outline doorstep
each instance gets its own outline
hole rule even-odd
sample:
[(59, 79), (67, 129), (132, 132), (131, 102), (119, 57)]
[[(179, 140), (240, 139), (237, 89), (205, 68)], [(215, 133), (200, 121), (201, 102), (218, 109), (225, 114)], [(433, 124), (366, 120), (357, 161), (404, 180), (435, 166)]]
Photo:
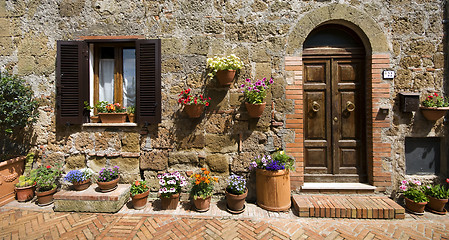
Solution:
[(129, 199), (130, 184), (118, 184), (118, 188), (113, 191), (105, 193), (100, 192), (96, 184), (92, 184), (88, 189), (82, 191), (62, 190), (58, 192), (54, 195), (54, 211), (65, 212), (69, 211), (74, 212), (113, 213), (118, 212)]
[(385, 196), (376, 196), (338, 195), (310, 195), (304, 194), (302, 195), (293, 195), (292, 197), (293, 205), (300, 217), (318, 217), (341, 218), (377, 219), (405, 219), (405, 209), (392, 200)]
[(321, 193), (325, 194), (329, 193), (334, 194), (374, 194), (377, 187), (368, 184), (360, 183), (310, 183), (305, 183), (301, 188), (301, 193)]

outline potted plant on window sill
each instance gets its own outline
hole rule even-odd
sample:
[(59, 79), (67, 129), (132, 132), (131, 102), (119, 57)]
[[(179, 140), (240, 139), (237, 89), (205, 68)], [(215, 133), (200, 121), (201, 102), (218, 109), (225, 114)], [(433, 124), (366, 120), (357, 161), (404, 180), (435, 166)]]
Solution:
[(235, 214), (239, 214), (245, 211), (245, 200), (248, 193), (248, 189), (246, 187), (246, 179), (240, 176), (233, 174), (228, 179), (228, 185), (226, 188), (226, 203), (227, 203), (226, 207), (228, 212)]
[[(429, 200), (427, 206), (428, 210), (440, 214), (446, 214), (445, 205), (448, 201), (449, 193), (449, 189), (441, 185), (437, 184), (438, 185), (431, 186), (427, 186), (423, 189)], [(449, 179), (446, 179), (446, 182), (449, 183)]]
[(260, 156), (256, 157), (253, 162), (250, 163), (250, 170), (256, 169), (256, 189), (257, 205), (264, 209), (271, 211), (286, 211), (291, 207), (290, 192), (290, 170), (294, 170), (294, 159), (289, 156), (283, 151), (277, 151), (272, 156), (268, 155)]
[(233, 80), (235, 77), (236, 71), (242, 68), (243, 64), (239, 57), (233, 54), (225, 57), (220, 57), (216, 56), (212, 58), (207, 58), (207, 66), (210, 71), (208, 76), (212, 78), (216, 76), (221, 86), (227, 86), (231, 85)]
[(130, 190), (130, 194), (132, 199), (133, 208), (137, 210), (145, 208), (147, 201), (149, 193), (149, 188), (147, 185), (146, 181), (140, 181), (136, 180), (132, 185)]
[(179, 95), (178, 103), (183, 105), (185, 113), (190, 117), (188, 118), (199, 118), (202, 114), (204, 110), (205, 107), (209, 106), (209, 103), (211, 99), (206, 97), (201, 94), (197, 95), (192, 95), (192, 93), (191, 89), (187, 89), (182, 91)]
[(424, 210), (425, 207), (428, 201), (428, 199), (424, 193), (421, 189), (421, 182), (416, 180), (411, 181), (403, 180), (400, 189), (405, 192), (403, 193), (405, 201), (405, 207), (411, 212), (415, 214), (419, 215), (423, 214)]
[(117, 166), (112, 167), (114, 168), (102, 168), (99, 173), (98, 179), (97, 180), (97, 184), (101, 192), (109, 192), (115, 190), (119, 181), (120, 177), (119, 172), (119, 167)]
[(192, 183), (191, 181), (192, 186), (190, 192), (191, 196), (193, 197), (193, 201), (194, 205), (196, 211), (200, 212), (204, 212), (208, 211), (210, 207), (211, 197), (213, 193), (214, 189), (214, 182), (218, 182), (218, 179), (215, 177), (210, 177), (210, 172), (205, 168), (201, 168), (201, 173), (199, 173), (192, 175)]
[(60, 176), (61, 172), (59, 165), (53, 167), (49, 165), (45, 167), (41, 165), (37, 170), (37, 176), (36, 180), (37, 186), (36, 191), (36, 195), (38, 199), (38, 206), (45, 206), (49, 205), (53, 203), (53, 196), (57, 190), (57, 185), (56, 183)]
[(423, 115), (427, 120), (431, 121), (435, 121), (439, 119), (445, 115), (449, 109), (449, 101), (441, 96), (438, 95), (438, 93), (434, 93), (430, 95), (422, 102), (422, 106), (420, 106), (420, 109)]
[(266, 92), (269, 87), (274, 83), (273, 79), (268, 80), (265, 78), (252, 82), (250, 78), (246, 79), (246, 84), (242, 84), (241, 87), (245, 97), (245, 103), (248, 113), (251, 118), (260, 118), (266, 106), (266, 102), (263, 101), (266, 96)]
[(65, 180), (72, 183), (73, 188), (77, 191), (81, 191), (87, 189), (91, 184), (91, 179), (92, 173), (90, 169), (84, 169), (80, 170), (72, 170), (68, 172), (64, 179)]
[(178, 171), (171, 173), (165, 173), (158, 176), (160, 187), (159, 191), (161, 203), (161, 209), (166, 210), (172, 210), (176, 209), (178, 204), (182, 187), (187, 184), (186, 180)]
[(98, 114), (102, 123), (122, 123), (126, 122), (127, 112), (126, 114), (126, 109), (122, 107), (119, 103), (110, 104), (106, 102), (103, 101), (98, 103), (99, 104), (97, 108), (98, 112)]

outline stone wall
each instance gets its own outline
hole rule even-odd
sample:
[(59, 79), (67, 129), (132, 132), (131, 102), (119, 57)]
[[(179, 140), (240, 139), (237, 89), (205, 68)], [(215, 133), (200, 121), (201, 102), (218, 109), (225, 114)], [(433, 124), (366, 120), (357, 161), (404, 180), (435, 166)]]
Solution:
[[(442, 23), (445, 2), (420, 0), (388, 1), (377, 0), (369, 1), (347, 0), (340, 1), (240, 0), (180, 0), (148, 1), (124, 0), (86, 0), (4, 1), (0, 2), (0, 68), (24, 77), (32, 86), (37, 97), (41, 98), (40, 118), (35, 127), (36, 140), (33, 144), (42, 152), (41, 162), (63, 162), (66, 170), (87, 166), (97, 171), (104, 166), (119, 165), (123, 172), (123, 181), (128, 182), (138, 178), (145, 178), (151, 182), (153, 191), (157, 188), (156, 173), (170, 170), (193, 171), (205, 165), (216, 175), (226, 177), (230, 172), (248, 174), (248, 163), (254, 156), (282, 147), (294, 141), (294, 131), (285, 127), (285, 115), (293, 112), (293, 100), (285, 98), (285, 87), (294, 74), (285, 70), (285, 56), (300, 56), (303, 47), (298, 43), (307, 36), (298, 23), (304, 24), (304, 29), (313, 29), (315, 22), (306, 14), (322, 9), (328, 9), (336, 19), (352, 19), (343, 9), (352, 8), (367, 15), (385, 35), (392, 68), (398, 75), (390, 84), (391, 97), (383, 102), (392, 109), (389, 114), (390, 125), (384, 128), (381, 135), (382, 141), (393, 145), (391, 155), (382, 161), (383, 169), (392, 173), (393, 190), (405, 175), (404, 138), (410, 136), (434, 136), (445, 137), (447, 129), (442, 120), (434, 124), (425, 120), (419, 111), (412, 114), (399, 111), (398, 92), (404, 92), (442, 92), (447, 83), (444, 77), (445, 57), (444, 27)], [(159, 125), (108, 128), (72, 126), (68, 127), (55, 127), (55, 65), (57, 40), (72, 40), (91, 35), (142, 35), (149, 39), (162, 38), (162, 121)], [(272, 77), (275, 81), (266, 100), (269, 104), (260, 120), (248, 119), (239, 87), (247, 77), (254, 78)], [(233, 53), (241, 57), (246, 66), (238, 73), (238, 80), (228, 89), (219, 86), (215, 79), (207, 79), (205, 73), (206, 58), (216, 55), (227, 55)], [(197, 120), (188, 119), (177, 103), (177, 95), (187, 87), (196, 91), (205, 88), (207, 95), (214, 98), (205, 116)]]

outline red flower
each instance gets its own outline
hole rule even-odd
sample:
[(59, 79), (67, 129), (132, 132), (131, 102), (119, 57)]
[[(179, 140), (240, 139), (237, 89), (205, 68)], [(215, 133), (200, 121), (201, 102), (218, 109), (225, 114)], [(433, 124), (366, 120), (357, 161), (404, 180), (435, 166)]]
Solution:
[(449, 178), (447, 178), (446, 181), (449, 185)]
[(135, 185), (138, 186), (140, 185), (140, 182), (136, 180)]
[(50, 169), (52, 167), (49, 165), (45, 168)]
[(195, 98), (194, 103), (197, 104), (197, 99), (196, 100)]
[(205, 106), (209, 106), (209, 103), (207, 102), (206, 101)]
[(437, 97), (438, 97), (438, 94), (436, 93), (433, 94)]
[(191, 90), (192, 89), (189, 89), (185, 90), (185, 93), (188, 94)]

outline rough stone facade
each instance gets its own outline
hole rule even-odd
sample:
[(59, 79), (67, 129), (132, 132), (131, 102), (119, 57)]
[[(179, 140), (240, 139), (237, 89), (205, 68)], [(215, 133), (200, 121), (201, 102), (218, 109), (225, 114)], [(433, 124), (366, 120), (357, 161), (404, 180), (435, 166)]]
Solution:
[[(445, 27), (442, 22), (447, 10), (446, 1), (405, 0), (385, 1), (332, 0), (326, 1), (254, 0), (184, 0), (178, 1), (92, 0), (4, 1), (0, 2), (0, 69), (20, 75), (31, 84), (37, 97), (41, 98), (40, 119), (34, 126), (35, 140), (32, 144), (43, 153), (41, 161), (48, 163), (63, 162), (65, 170), (87, 167), (97, 171), (103, 167), (117, 165), (122, 169), (122, 181), (126, 182), (145, 177), (152, 185), (152, 191), (157, 189), (156, 173), (177, 170), (188, 173), (206, 165), (214, 175), (225, 177), (234, 172), (249, 175), (248, 163), (255, 156), (280, 148), (295, 149), (298, 132), (289, 126), (288, 117), (294, 115), (299, 103), (286, 95), (287, 88), (299, 80), (301, 68), (294, 69), (295, 64), (288, 65), (289, 58), (301, 60), (302, 44), (311, 31), (326, 20), (354, 24), (367, 41), (371, 53), (386, 56), (386, 64), (380, 63), (372, 73), (385, 91), (373, 108), (373, 115), (380, 106), (390, 110), (376, 133), (377, 140), (367, 142), (372, 145), (377, 141), (391, 146), (370, 166), (377, 169), (385, 184), (379, 184), (379, 190), (391, 192), (397, 189), (400, 180), (406, 177), (405, 170), (405, 137), (441, 137), (443, 145), (447, 147), (447, 126), (442, 118), (435, 123), (425, 120), (419, 111), (412, 113), (402, 113), (399, 108), (398, 92), (422, 92), (421, 99), (429, 92), (447, 92)], [(112, 128), (77, 126), (64, 127), (55, 125), (55, 68), (57, 40), (75, 40), (82, 36), (104, 36), (139, 35), (149, 39), (162, 38), (162, 122), (156, 125)], [(262, 78), (271, 76), (275, 81), (266, 99), (268, 106), (260, 119), (256, 120), (248, 117), (239, 88), (246, 78)], [(215, 79), (211, 80), (205, 77), (206, 58), (216, 55), (227, 55), (233, 53), (241, 57), (245, 65), (230, 89), (219, 86)], [(197, 120), (188, 119), (177, 102), (177, 95), (185, 88), (199, 90), (205, 87), (213, 100), (205, 115)], [(442, 148), (441, 176), (447, 176), (447, 148)], [(395, 70), (397, 77), (393, 80), (382, 80), (379, 74), (386, 69)], [(297, 159), (298, 174), (293, 177), (301, 186), (301, 160)], [(371, 155), (378, 156), (375, 144), (369, 148)], [(301, 158), (301, 151), (296, 149), (295, 157)], [(434, 179), (434, 175), (421, 178)]]

